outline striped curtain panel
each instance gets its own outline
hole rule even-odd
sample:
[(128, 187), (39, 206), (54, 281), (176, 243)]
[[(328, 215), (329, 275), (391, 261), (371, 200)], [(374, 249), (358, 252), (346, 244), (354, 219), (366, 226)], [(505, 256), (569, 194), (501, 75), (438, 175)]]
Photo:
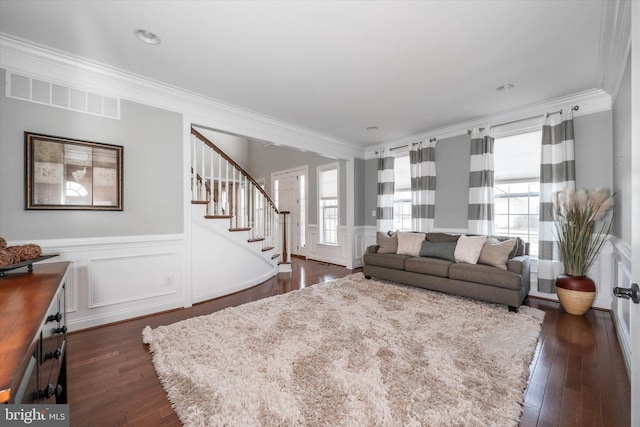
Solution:
[(542, 130), (540, 185), (539, 232), (538, 277), (538, 291), (548, 293), (555, 293), (555, 278), (564, 271), (560, 258), (555, 236), (555, 228), (552, 219), (552, 201), (555, 192), (565, 189), (575, 189), (575, 169), (573, 119), (573, 108), (564, 108), (561, 113), (546, 116)]
[(378, 150), (378, 164), (377, 177), (378, 181), (377, 194), (377, 230), (385, 233), (393, 230), (393, 214), (394, 192), (394, 156), (385, 154), (385, 150)]
[(494, 138), (490, 135), (488, 131), (483, 131), (482, 128), (474, 128), (471, 133), (471, 145), (469, 191), (468, 220), (468, 232), (472, 234), (478, 234), (491, 235), (494, 231), (494, 204), (493, 200), (494, 196), (494, 161), (493, 157), (494, 145)]
[(430, 232), (433, 228), (434, 223), (436, 176), (435, 153), (436, 141), (434, 137), (431, 141), (422, 141), (417, 144), (413, 145), (409, 153), (410, 160), (412, 217), (412, 227), (413, 231)]

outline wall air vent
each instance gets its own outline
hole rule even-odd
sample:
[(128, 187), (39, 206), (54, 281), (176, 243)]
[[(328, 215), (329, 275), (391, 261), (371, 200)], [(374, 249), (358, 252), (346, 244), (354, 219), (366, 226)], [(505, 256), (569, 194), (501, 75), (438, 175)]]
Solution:
[(88, 114), (120, 120), (120, 99), (99, 94), (85, 90), (67, 86), (13, 72), (6, 70), (6, 97), (11, 98)]

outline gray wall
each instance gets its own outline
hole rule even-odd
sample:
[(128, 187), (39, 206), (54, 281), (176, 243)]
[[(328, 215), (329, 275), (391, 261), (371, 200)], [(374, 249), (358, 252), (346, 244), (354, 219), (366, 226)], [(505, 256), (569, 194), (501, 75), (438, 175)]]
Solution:
[(632, 207), (631, 202), (631, 188), (632, 176), (631, 153), (631, 56), (630, 54), (613, 108), (613, 190), (616, 194), (615, 218), (612, 233), (630, 246), (632, 229), (631, 218)]
[(438, 140), (436, 144), (436, 180), (435, 213), (434, 227), (447, 229), (452, 228), (467, 229), (469, 190), (470, 144), (470, 136), (465, 134), (457, 136)]
[[(467, 219), (469, 160), (469, 136), (466, 134), (439, 140), (436, 145), (436, 164), (437, 176), (434, 227), (440, 229), (467, 229)], [(613, 157), (612, 138), (612, 119), (611, 110), (578, 117), (574, 121), (576, 168), (576, 184), (578, 188), (591, 188), (602, 186), (612, 189), (613, 185), (612, 161)], [(376, 220), (370, 214), (376, 205), (376, 190), (377, 184), (376, 159), (368, 159), (365, 168), (365, 210), (369, 215), (365, 215), (367, 225), (376, 225)]]
[(368, 226), (376, 226), (376, 217), (371, 213), (376, 210), (377, 202), (377, 159), (370, 159), (365, 161), (364, 176), (364, 224)]
[[(271, 145), (265, 147), (262, 142), (251, 141), (249, 147), (249, 159), (247, 171), (256, 179), (265, 178), (265, 189), (269, 195), (273, 196), (271, 185), (271, 173), (301, 167), (308, 166), (308, 220), (310, 224), (317, 224), (317, 166), (333, 163), (335, 160), (311, 152), (307, 152)], [(339, 190), (340, 194), (340, 225), (346, 225), (346, 160), (340, 160), (340, 186)]]
[(576, 172), (576, 187), (590, 189), (597, 187), (605, 187), (611, 190), (613, 186), (613, 167), (612, 114), (610, 110), (585, 116), (575, 117), (574, 122), (575, 154)]
[[(365, 204), (366, 178), (366, 164), (365, 160), (356, 158), (354, 161), (354, 226), (362, 226), (366, 224), (366, 218), (367, 212)], [(371, 216), (371, 210), (369, 210), (369, 216)]]
[[(35, 242), (39, 239), (72, 238), (183, 233), (182, 115), (123, 100), (121, 106), (121, 120), (114, 120), (13, 99), (5, 97), (5, 84), (0, 91), (0, 220), (0, 235), (9, 240), (30, 240)], [(25, 178), (24, 131), (124, 146), (123, 195), (123, 211), (57, 211), (25, 210), (24, 182)], [(1, 71), (0, 80), (5, 81), (5, 70)]]

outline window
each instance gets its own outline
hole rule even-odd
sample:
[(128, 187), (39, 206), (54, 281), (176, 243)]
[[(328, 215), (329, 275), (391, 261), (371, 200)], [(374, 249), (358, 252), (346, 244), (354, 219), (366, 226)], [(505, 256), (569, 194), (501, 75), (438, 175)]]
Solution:
[(338, 245), (338, 239), (339, 210), (338, 199), (338, 163), (331, 164), (318, 167), (319, 205), (319, 235), (320, 243)]
[(393, 220), (393, 230), (410, 231), (412, 230), (411, 212), (412, 208), (411, 203), (411, 187), (410, 166), (409, 155), (396, 157), (394, 161), (394, 180), (395, 178), (394, 191)]
[(529, 254), (536, 258), (538, 252), (539, 188), (541, 130), (508, 136), (495, 139), (494, 150), (494, 214), (495, 234), (516, 237), (520, 237), (530, 244)]

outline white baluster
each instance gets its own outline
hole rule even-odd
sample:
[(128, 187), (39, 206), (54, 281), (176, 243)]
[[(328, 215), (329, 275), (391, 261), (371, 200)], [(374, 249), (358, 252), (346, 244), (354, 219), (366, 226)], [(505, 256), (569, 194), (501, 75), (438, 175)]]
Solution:
[(255, 219), (253, 208), (254, 210), (253, 196), (254, 186), (252, 183), (249, 187), (247, 196), (248, 200), (248, 225), (251, 230), (250, 233), (251, 239), (255, 239), (255, 224), (254, 217)]
[(212, 215), (214, 211), (214, 181), (213, 177), (214, 171), (214, 157), (215, 151), (212, 149), (210, 149), (210, 158), (209, 187), (209, 208), (208, 210)]
[(200, 191), (199, 200), (206, 200), (206, 196), (205, 177), (206, 173), (205, 172), (205, 149), (206, 145), (203, 140), (202, 144), (201, 157), (202, 170), (201, 168), (201, 178)]
[(197, 197), (196, 162), (196, 141), (197, 139), (195, 135), (192, 135), (191, 138), (192, 153), (191, 172), (191, 182), (192, 200), (195, 200)]
[(216, 213), (217, 215), (221, 215), (223, 213), (221, 212), (222, 206), (222, 191), (221, 187), (222, 175), (222, 157), (219, 153), (218, 156), (218, 179), (217, 184), (218, 190), (217, 195), (218, 193), (218, 199)]

